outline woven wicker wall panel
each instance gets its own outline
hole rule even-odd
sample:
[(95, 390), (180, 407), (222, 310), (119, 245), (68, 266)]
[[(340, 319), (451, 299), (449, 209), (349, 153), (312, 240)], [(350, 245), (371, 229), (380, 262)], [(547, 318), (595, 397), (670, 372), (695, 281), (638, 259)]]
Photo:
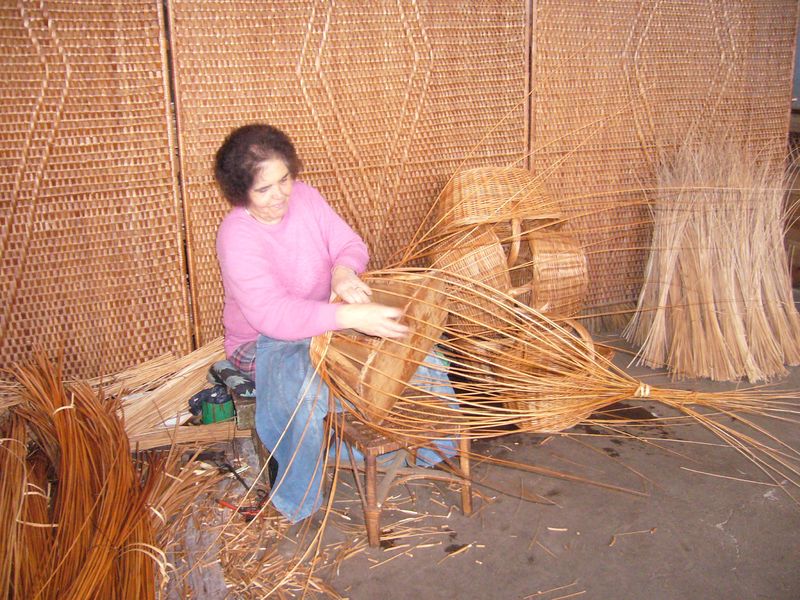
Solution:
[(0, 364), (26, 359), (36, 344), (53, 353), (64, 345), (68, 375), (86, 377), (116, 371), (169, 351), (184, 353), (191, 347), (174, 171), (169, 150), (173, 147), (168, 122), (158, 3), (152, 0), (84, 1), (17, 2), (0, 8), (0, 74), (0, 156), (2, 160), (0, 210)]
[(546, 174), (546, 186), (570, 216), (589, 257), (590, 287), (586, 305), (601, 313), (603, 306), (634, 302), (638, 294), (649, 240), (648, 213), (642, 202), (655, 181), (653, 168), (660, 152), (668, 153), (684, 139), (725, 135), (757, 146), (769, 154), (786, 152), (797, 3), (792, 0), (760, 2), (714, 0), (585, 2), (581, 0), (537, 0), (534, 17), (533, 93), (531, 123), (534, 172)]
[(202, 2), (171, 0), (170, 8), (176, 75), (183, 188), (187, 213), (193, 302), (198, 339), (202, 342), (220, 334), (222, 291), (214, 248), (216, 229), (228, 208), (212, 181), (212, 159), (217, 147), (232, 128), (253, 121), (269, 122), (284, 129), (293, 137), (306, 167), (301, 177), (318, 187), (345, 219), (364, 237), (372, 253), (371, 267), (382, 266), (408, 242), (447, 179), (466, 157), (468, 166), (511, 163), (524, 157), (526, 144), (526, 30), (525, 3), (498, 0), (465, 6), (445, 0), (388, 2), (236, 1)]

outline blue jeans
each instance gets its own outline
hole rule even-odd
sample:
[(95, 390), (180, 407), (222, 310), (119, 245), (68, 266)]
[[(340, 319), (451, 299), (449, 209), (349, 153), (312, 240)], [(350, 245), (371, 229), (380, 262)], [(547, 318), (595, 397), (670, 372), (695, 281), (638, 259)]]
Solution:
[[(271, 451), (278, 464), (278, 473), (270, 498), (273, 506), (292, 522), (302, 520), (318, 510), (322, 502), (322, 481), (325, 465), (325, 450), (328, 433), (324, 421), (329, 409), (329, 390), (316, 373), (309, 356), (310, 339), (286, 342), (259, 335), (256, 351), (256, 426), (259, 437), (266, 448)], [(428, 392), (448, 398), (455, 398), (446, 375), (443, 360), (431, 353), (424, 361), (432, 366), (421, 365), (415, 375)], [(437, 450), (421, 449), (418, 453), (418, 464), (428, 466), (456, 453), (456, 441), (447, 439), (436, 442)], [(334, 410), (342, 410), (337, 400)]]

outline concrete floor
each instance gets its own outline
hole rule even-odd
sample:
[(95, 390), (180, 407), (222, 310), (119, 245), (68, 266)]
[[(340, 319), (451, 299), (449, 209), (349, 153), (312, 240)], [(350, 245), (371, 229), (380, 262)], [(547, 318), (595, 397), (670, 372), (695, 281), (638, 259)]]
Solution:
[[(457, 491), (426, 483), (397, 487), (390, 502), (408, 512), (390, 511), (382, 523), (390, 535), (408, 526), (391, 524), (416, 513), (432, 513), (419, 526), (418, 537), (401, 539), (388, 548), (369, 549), (341, 563), (338, 575), (329, 571), (327, 579), (340, 594), (355, 600), (487, 599), (525, 599), (552, 600), (576, 597), (606, 599), (800, 599), (800, 508), (781, 487), (722, 478), (715, 475), (769, 483), (757, 467), (698, 424), (670, 427), (653, 420), (645, 426), (627, 430), (647, 441), (612, 435), (598, 426), (580, 426), (558, 436), (514, 434), (473, 444), (477, 453), (568, 472), (592, 480), (638, 491), (640, 495), (483, 464), (475, 465), (475, 478), (510, 493), (478, 488), (488, 498), (476, 501), (476, 513), (468, 518), (447, 506), (460, 504)], [(800, 448), (800, 429), (793, 423), (759, 419), (772, 433), (795, 448)], [(673, 414), (657, 403), (628, 401), (636, 415), (664, 417)], [(357, 522), (359, 514), (352, 490), (341, 490), (337, 505)], [(633, 368), (628, 372), (645, 376), (651, 385), (677, 385), (650, 370)], [(357, 526), (345, 535), (335, 515), (325, 540), (356, 536)], [(781, 387), (800, 390), (800, 370), (794, 368)], [(679, 387), (708, 390), (726, 386), (693, 380)], [(537, 494), (554, 503), (547, 505), (518, 498)], [(616, 363), (623, 366), (630, 358), (618, 353)], [(800, 499), (799, 490), (788, 490)]]

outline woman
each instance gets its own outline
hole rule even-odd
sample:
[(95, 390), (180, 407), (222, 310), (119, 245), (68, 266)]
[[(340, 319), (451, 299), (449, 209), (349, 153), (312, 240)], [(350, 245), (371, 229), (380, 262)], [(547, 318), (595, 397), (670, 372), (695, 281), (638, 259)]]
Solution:
[[(310, 337), (332, 330), (352, 328), (369, 335), (400, 339), (409, 329), (397, 320), (403, 315), (399, 309), (370, 302), (371, 290), (358, 276), (368, 264), (367, 248), (359, 236), (334, 212), (317, 190), (297, 179), (301, 164), (291, 140), (280, 130), (265, 124), (253, 124), (238, 128), (227, 137), (215, 156), (215, 178), (232, 208), (218, 229), (217, 250), (225, 295), (223, 313), (226, 353), (234, 366), (255, 379), (257, 396), (256, 421), (259, 436), (278, 463), (277, 480), (271, 496), (272, 504), (293, 522), (305, 518), (319, 507), (322, 466), (320, 457), (327, 438), (323, 423), (328, 407), (327, 389), (320, 385), (308, 356)], [(332, 293), (342, 299), (342, 304), (329, 303)]]
[[(296, 179), (301, 165), (293, 144), (283, 132), (269, 125), (253, 124), (236, 129), (225, 140), (216, 155), (215, 177), (224, 195), (233, 208), (224, 219), (218, 231), (217, 248), (225, 295), (223, 314), (225, 349), (235, 366), (245, 373), (253, 374), (255, 342), (259, 334), (282, 340), (298, 340), (336, 329), (353, 328), (369, 335), (397, 338), (407, 334), (407, 328), (398, 322), (400, 309), (370, 303), (370, 288), (358, 278), (368, 262), (367, 248), (359, 236), (335, 213), (316, 189)], [(331, 291), (345, 303), (329, 304)]]

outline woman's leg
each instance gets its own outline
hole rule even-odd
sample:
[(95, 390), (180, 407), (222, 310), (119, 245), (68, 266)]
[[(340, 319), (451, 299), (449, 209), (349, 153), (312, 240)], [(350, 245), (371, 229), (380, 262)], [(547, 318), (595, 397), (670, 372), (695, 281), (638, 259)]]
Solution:
[(278, 473), (271, 497), (273, 505), (293, 523), (314, 513), (321, 504), (327, 430), (324, 420), (328, 410), (328, 397), (327, 388), (316, 375), (308, 354), (309, 340), (285, 342), (261, 336), (258, 341), (256, 361), (256, 423), (259, 436), (266, 447), (271, 450), (278, 463)]

